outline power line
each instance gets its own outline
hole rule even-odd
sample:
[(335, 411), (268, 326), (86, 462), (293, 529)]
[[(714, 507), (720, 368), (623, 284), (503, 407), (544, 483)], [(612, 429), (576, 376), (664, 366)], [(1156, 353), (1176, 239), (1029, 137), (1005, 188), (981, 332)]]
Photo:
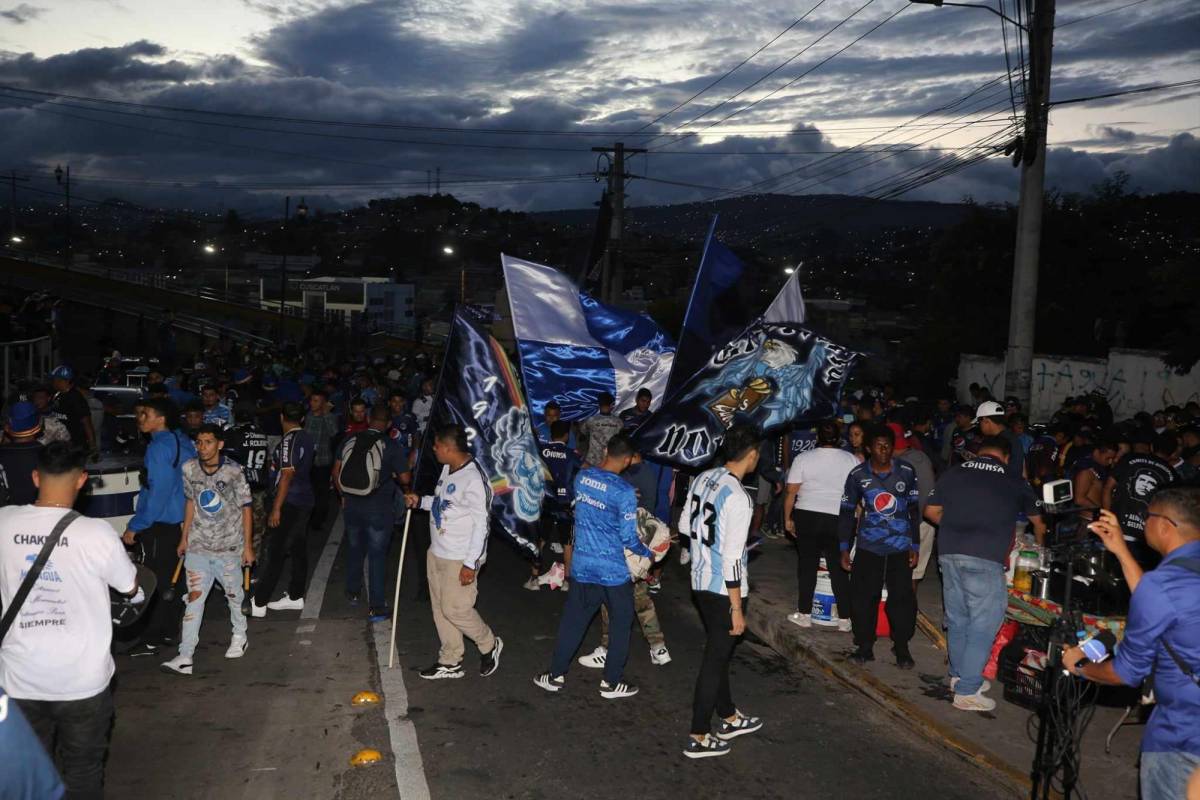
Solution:
[[(759, 98), (717, 120), (706, 125), (701, 131), (695, 132), (689, 135), (697, 135), (703, 131), (724, 123), (730, 119), (755, 107), (781, 91), (790, 87), (855, 45), (903, 12), (910, 6), (906, 0), (904, 4), (891, 14), (840, 49), (803, 72), (799, 75)], [(868, 3), (858, 9), (855, 14), (875, 0), (868, 0)]]
[(1135, 0), (1131, 2), (1086, 16), (1069, 20), (1065, 22), (1060, 23), (1055, 26), (1056, 29), (1073, 25), (1113, 13), (1148, 2), (1150, 0)]
[(639, 133), (649, 127), (656, 124), (696, 99), (720, 83), (772, 45), (802, 22), (828, 0), (817, 0), (819, 1), (800, 17), (794, 21), (772, 39), (715, 80), (711, 82), (690, 97), (639, 128), (633, 133)]
[[(666, 133), (673, 133), (694, 123), (763, 82), (790, 64), (848, 22), (876, 1), (868, 0), (863, 4), (807, 45), (757, 79), (728, 97)], [(665, 134), (660, 134), (645, 143), (646, 148)]]
[(1200, 79), (1191, 79), (1173, 83), (1156, 85), (1119, 91), (1048, 102), (1047, 105), (1051, 107), (1079, 103), (1143, 93), (1200, 85)]

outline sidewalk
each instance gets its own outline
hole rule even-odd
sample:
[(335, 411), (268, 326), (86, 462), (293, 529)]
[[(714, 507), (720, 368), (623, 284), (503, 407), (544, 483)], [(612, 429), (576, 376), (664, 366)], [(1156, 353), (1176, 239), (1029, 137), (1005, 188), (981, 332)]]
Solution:
[[(1003, 700), (1003, 688), (997, 681), (988, 694), (999, 703), (993, 713), (970, 713), (954, 710), (946, 676), (945, 655), (919, 629), (910, 646), (917, 668), (908, 672), (896, 668), (889, 640), (876, 642), (876, 661), (859, 668), (846, 659), (852, 647), (851, 635), (828, 627), (800, 628), (787, 620), (787, 615), (796, 610), (796, 554), (790, 539), (764, 540), (749, 567), (751, 587), (747, 613), (748, 629), (787, 658), (808, 661), (878, 703), (915, 731), (983, 768), (1014, 796), (1027, 796), (1036, 729), (1030, 720), (1031, 711)], [(1083, 739), (1081, 783), (1091, 798), (1118, 800), (1137, 796), (1137, 758), (1144, 725), (1124, 725), (1113, 738), (1111, 756), (1104, 753), (1106, 736), (1120, 718), (1124, 708), (1098, 707)], [(917, 593), (921, 609), (936, 627), (941, 625), (940, 585), (932, 563)]]

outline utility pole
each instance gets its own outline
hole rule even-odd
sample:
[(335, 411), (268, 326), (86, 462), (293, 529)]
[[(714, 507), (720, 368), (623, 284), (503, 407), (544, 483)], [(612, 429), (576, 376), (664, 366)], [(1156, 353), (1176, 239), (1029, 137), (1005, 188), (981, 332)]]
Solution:
[(607, 173), (609, 194), (612, 205), (612, 216), (608, 243), (602, 263), (601, 296), (603, 301), (611, 304), (617, 302), (623, 291), (623, 243), (625, 183), (629, 176), (625, 169), (625, 156), (644, 153), (646, 149), (634, 148), (626, 148), (622, 142), (616, 142), (613, 147), (593, 147), (591, 151), (611, 155), (611, 165)]
[(69, 271), (72, 265), (73, 257), (70, 193), (70, 168), (69, 163), (64, 171), (61, 166), (57, 166), (54, 173), (57, 183), (64, 186), (65, 194), (66, 226), (66, 266)]
[(1033, 351), (1034, 347), (1040, 249), (1044, 203), (1044, 183), (1053, 37), (1056, 0), (1036, 0), (1029, 32), (1030, 70), (1027, 89), (1021, 175), (1008, 340), (1006, 353), (1005, 394), (1015, 396), (1026, 410), (1030, 410)]
[(440, 194), (440, 173), (441, 169), (439, 165), (435, 172), (435, 194)]
[(282, 348), (285, 328), (287, 271), (286, 273), (288, 243), (287, 239), (288, 227), (288, 221), (290, 214), (290, 196), (285, 196), (285, 211), (283, 219), (284, 241), (283, 252), (281, 256), (280, 281), (279, 328), (279, 343)]
[(17, 182), (28, 182), (32, 179), (28, 177), (18, 177), (14, 169), (10, 173), (11, 196), (10, 201), (10, 244), (15, 244), (19, 243), (19, 237), (17, 229)]

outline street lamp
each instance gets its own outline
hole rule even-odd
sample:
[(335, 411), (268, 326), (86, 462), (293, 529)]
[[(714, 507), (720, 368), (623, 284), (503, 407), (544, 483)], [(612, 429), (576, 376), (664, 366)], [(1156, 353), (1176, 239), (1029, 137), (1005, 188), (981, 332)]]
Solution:
[(452, 255), (456, 252), (452, 246), (447, 245), (442, 248), (443, 254), (448, 255)]
[[(229, 300), (229, 264), (227, 258), (224, 263), (224, 298), (227, 303)], [(215, 255), (220, 250), (216, 246), (210, 243), (203, 246), (203, 251), (208, 255)]]
[(931, 5), (936, 7), (949, 6), (984, 9), (998, 16), (1002, 19), (1017, 27), (1023, 31), (1028, 32), (1028, 29), (1023, 25), (1007, 16), (999, 10), (990, 6), (982, 4), (970, 3), (947, 2), (944, 0), (909, 0), (910, 3), (917, 4)]
[(795, 269), (794, 267), (787, 267), (783, 270), (785, 274), (790, 275), (794, 274), (796, 270)]
[(10, 238), (10, 242), (14, 244), (20, 244), (24, 241), (22, 237), (18, 235), (12, 235)]
[(68, 163), (65, 172), (61, 165), (56, 166), (54, 173), (56, 179), (56, 183), (64, 187), (65, 195), (66, 220), (67, 226), (66, 236), (67, 240), (66, 245), (67, 268), (70, 269), (73, 258), (71, 235), (72, 231), (71, 220), (70, 193), (70, 167)]

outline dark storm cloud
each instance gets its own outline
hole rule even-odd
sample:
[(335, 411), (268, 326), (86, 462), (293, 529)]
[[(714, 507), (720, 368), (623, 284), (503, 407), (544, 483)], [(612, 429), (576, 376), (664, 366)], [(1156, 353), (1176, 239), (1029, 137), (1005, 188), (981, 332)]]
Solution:
[(12, 8), (5, 10), (0, 10), (0, 18), (17, 25), (22, 25), (26, 23), (30, 20), (35, 19), (42, 15), (47, 9), (30, 5), (26, 3), (22, 3)]
[[(426, 172), (441, 168), (446, 190), (484, 204), (523, 208), (588, 207), (600, 193), (595, 181), (459, 188), (454, 182), (484, 176), (536, 177), (590, 173), (597, 161), (589, 146), (621, 138), (633, 147), (649, 138), (631, 133), (715, 80), (804, 10), (712, 2), (637, 6), (597, 2), (586, 6), (440, 7), (437, 3), (385, 0), (339, 5), (242, 0), (277, 22), (250, 42), (251, 64), (232, 55), (182, 62), (151, 41), (38, 58), (31, 55), (0, 56), (0, 81), (49, 90), (71, 90), (179, 107), (360, 122), (561, 131), (604, 131), (591, 137), (480, 134), (288, 125), (263, 121), (196, 118), (242, 125), (234, 128), (46, 105), (0, 110), (0, 149), (44, 177), (57, 161), (70, 161), (83, 193), (116, 194), (173, 205), (228, 206), (274, 213), (282, 193), (305, 194), (311, 207), (346, 205), (377, 196), (423, 191)], [(924, 149), (945, 131), (879, 129), (878, 141), (904, 152), (836, 154), (839, 121), (872, 117), (901, 121), (950, 105), (947, 115), (1009, 106), (1007, 81), (998, 82), (960, 106), (954, 102), (1006, 70), (998, 21), (983, 13), (913, 7), (855, 47), (733, 121), (806, 135), (762, 137), (736, 136), (705, 144), (694, 138), (659, 140), (653, 145), (673, 152), (631, 159), (630, 171), (645, 178), (739, 189), (865, 194), (952, 163), (955, 153)], [(1095, 94), (1154, 81), (1155, 70), (1200, 57), (1194, 8), (1182, 0), (1157, 0), (1154, 15), (1139, 7), (1064, 29), (1055, 52), (1055, 98)], [(1083, 192), (1120, 168), (1142, 192), (1200, 188), (1196, 139), (1144, 133), (1124, 122), (1093, 126), (1086, 139), (1054, 147), (1048, 159), (1048, 186)], [(830, 2), (746, 67), (650, 130), (669, 130), (727, 98), (808, 44), (861, 3)], [(1013, 200), (1018, 175), (1001, 156), (906, 195), (926, 199)], [(898, 7), (881, 1), (820, 46), (697, 123), (715, 121), (801, 74)], [(669, 185), (637, 177), (629, 189), (633, 205), (705, 199), (713, 190)], [(100, 176), (208, 181), (198, 188), (103, 184)], [(348, 188), (321, 184), (390, 181), (391, 186)], [(480, 143), (541, 150), (463, 148)], [(288, 182), (307, 185), (286, 191), (260, 187)], [(1139, 102), (1153, 106), (1169, 96), (1146, 95)]]
[(176, 60), (157, 62), (146, 60), (166, 55), (166, 48), (143, 39), (120, 47), (87, 48), (68, 53), (39, 58), (30, 53), (0, 58), (0, 81), (45, 90), (75, 90), (100, 85), (117, 85), (150, 82), (181, 82), (196, 76), (198, 72), (195, 67)]

